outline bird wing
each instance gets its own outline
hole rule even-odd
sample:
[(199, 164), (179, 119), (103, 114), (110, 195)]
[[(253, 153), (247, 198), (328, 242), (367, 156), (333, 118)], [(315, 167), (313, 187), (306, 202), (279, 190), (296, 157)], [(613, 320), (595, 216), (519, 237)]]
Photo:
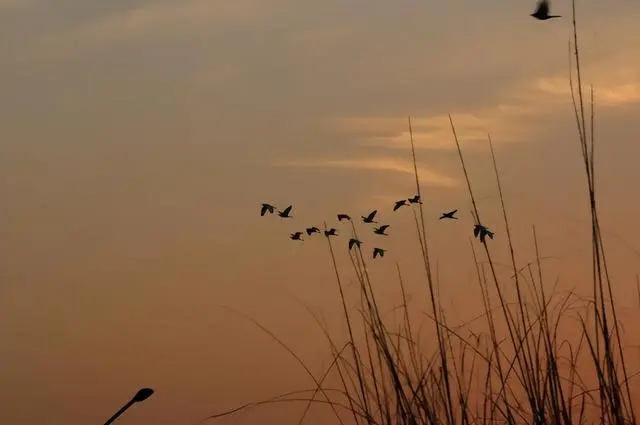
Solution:
[(474, 228), (474, 237), (478, 237), (479, 234), (481, 229), (480, 226), (476, 225)]
[(548, 14), (549, 10), (549, 5), (547, 0), (541, 0), (540, 2), (539, 0), (538, 6), (536, 12), (537, 14), (546, 15)]
[(377, 214), (377, 210), (375, 210), (371, 212), (367, 217), (368, 220), (372, 220), (375, 216)]
[(288, 215), (292, 209), (292, 205), (289, 206), (282, 212), (286, 215)]
[(383, 225), (379, 227), (380, 231), (384, 232), (386, 229), (390, 227), (390, 225)]
[(268, 206), (264, 204), (263, 203), (261, 210), (261, 216), (264, 216), (267, 210), (268, 210)]
[(353, 249), (352, 248), (355, 243), (355, 239), (350, 239), (349, 243), (348, 246), (349, 244), (349, 249)]
[(455, 215), (457, 213), (458, 209), (454, 209), (456, 210), (451, 211), (451, 215)]

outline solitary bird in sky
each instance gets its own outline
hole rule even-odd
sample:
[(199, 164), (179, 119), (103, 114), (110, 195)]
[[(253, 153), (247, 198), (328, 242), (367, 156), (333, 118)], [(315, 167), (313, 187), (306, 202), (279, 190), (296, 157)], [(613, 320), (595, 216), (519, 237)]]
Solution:
[(355, 238), (351, 238), (348, 245), (350, 251), (353, 247), (354, 246), (360, 247), (362, 242), (359, 240)]
[(549, 15), (549, 10), (550, 8), (548, 0), (540, 0), (537, 5), (536, 10), (529, 16), (531, 16), (539, 20), (546, 20), (554, 18), (558, 18), (562, 16), (558, 15)]
[(455, 214), (458, 210), (457, 209), (446, 213), (442, 213), (441, 217), (439, 218), (440, 220), (443, 219), (447, 218), (448, 219), (455, 219), (457, 220), (458, 218), (454, 216)]
[(374, 229), (374, 233), (381, 235), (387, 236), (389, 235), (385, 233), (385, 230), (391, 226), (388, 225), (383, 225)]
[(396, 201), (393, 208), (393, 211), (396, 211), (403, 206), (409, 205), (407, 204), (407, 200), (403, 199), (404, 200)]
[(374, 248), (373, 252), (373, 256), (374, 260), (377, 256), (383, 257), (385, 253), (387, 250), (379, 248)]
[(349, 215), (345, 214), (339, 214), (337, 215), (338, 221), (346, 220), (350, 221), (351, 219), (351, 217)]
[(486, 239), (486, 236), (489, 236), (492, 240), (494, 236), (494, 233), (488, 229), (488, 228), (483, 225), (479, 224), (475, 224), (477, 225), (474, 225), (474, 236), (479, 238), (482, 243), (484, 243)]
[(420, 199), (420, 195), (415, 195), (414, 197), (410, 198), (408, 198), (409, 203), (414, 204), (420, 204), (422, 203)]
[(377, 223), (373, 220), (377, 212), (377, 210), (373, 210), (368, 216), (362, 216), (362, 219), (364, 223)]
[(278, 215), (282, 218), (289, 218), (293, 217), (290, 215), (290, 213), (292, 209), (292, 205), (291, 205), (286, 208), (286, 209), (282, 211), (278, 211)]
[(261, 216), (263, 216), (267, 213), (273, 214), (275, 210), (275, 207), (269, 204), (265, 203), (263, 203), (261, 207)]
[(295, 240), (304, 240), (301, 237), (303, 233), (301, 232), (295, 232), (290, 235), (290, 239)]
[(314, 233), (320, 233), (320, 229), (314, 226), (313, 227), (307, 228), (306, 231), (307, 235), (309, 236), (313, 234)]
[(329, 229), (324, 231), (324, 235), (327, 237), (333, 236), (337, 236), (337, 232), (336, 234), (337, 229), (333, 228)]

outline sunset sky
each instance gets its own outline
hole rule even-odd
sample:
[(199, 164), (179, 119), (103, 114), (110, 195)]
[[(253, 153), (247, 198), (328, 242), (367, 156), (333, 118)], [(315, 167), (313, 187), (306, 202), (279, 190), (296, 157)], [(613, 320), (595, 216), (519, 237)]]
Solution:
[[(0, 341), (0, 419), (14, 425), (101, 424), (143, 385), (157, 389), (153, 398), (124, 415), (119, 424), (190, 425), (208, 415), (248, 402), (312, 386), (297, 362), (272, 339), (226, 306), (251, 316), (288, 343), (316, 371), (327, 365), (329, 349), (303, 302), (334, 322), (335, 338), (342, 339), (336, 283), (325, 240), (320, 235), (297, 244), (287, 234), (314, 225), (339, 226), (340, 238), (334, 241), (345, 285), (353, 280), (346, 249), (347, 225), (336, 223), (335, 214), (343, 211), (357, 217), (377, 208), (391, 235), (383, 242), (358, 223), (367, 256), (374, 245), (389, 249), (387, 256), (368, 265), (390, 307), (397, 302), (396, 261), (400, 265), (418, 309), (428, 310), (413, 218), (408, 208), (391, 213), (393, 201), (415, 194), (407, 118), (412, 117), (432, 258), (437, 260), (444, 307), (460, 318), (480, 313), (480, 304), (468, 294), (477, 289), (469, 239), (472, 230), (471, 207), (447, 116), (452, 113), (484, 222), (497, 233), (491, 244), (499, 261), (508, 265), (508, 253), (486, 134), (493, 140), (516, 245), (522, 265), (533, 260), (532, 224), (536, 229), (543, 255), (560, 257), (547, 261), (549, 286), (559, 277), (558, 290), (587, 290), (590, 253), (585, 181), (568, 86), (570, 18), (541, 22), (529, 17), (536, 1), (300, 0), (0, 0)], [(624, 317), (638, 319), (634, 275), (640, 272), (640, 167), (636, 166), (640, 153), (640, 3), (636, 0), (579, 0), (578, 13), (584, 84), (595, 85), (597, 175), (603, 235)], [(279, 404), (219, 424), (288, 423), (300, 415), (299, 406)], [(259, 216), (261, 202), (294, 206), (292, 220)], [(555, 0), (551, 11), (570, 17), (570, 0)], [(457, 208), (460, 221), (438, 221), (439, 213)], [(629, 329), (629, 344), (640, 344), (640, 336)]]

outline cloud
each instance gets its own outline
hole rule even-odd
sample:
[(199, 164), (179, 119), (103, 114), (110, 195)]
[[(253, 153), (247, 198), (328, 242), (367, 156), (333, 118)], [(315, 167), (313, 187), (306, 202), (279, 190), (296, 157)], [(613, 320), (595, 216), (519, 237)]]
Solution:
[(328, 45), (334, 46), (338, 43), (342, 42), (356, 32), (356, 29), (351, 26), (344, 24), (340, 25), (333, 25), (321, 27), (306, 28), (298, 31), (293, 32), (286, 37), (287, 41), (292, 43), (301, 45), (304, 48), (318, 48), (325, 47)]
[(25, 7), (29, 6), (31, 2), (23, 0), (0, 0), (0, 10), (5, 9), (11, 9)]
[[(539, 123), (545, 116), (571, 113), (571, 102), (568, 72), (563, 75), (558, 74), (528, 79), (512, 86), (508, 92), (492, 105), (458, 112), (453, 111), (452, 116), (458, 137), (467, 150), (479, 145), (484, 150), (489, 133), (495, 143), (507, 143), (530, 142), (545, 131)], [(588, 95), (590, 88), (588, 80), (593, 81), (594, 85), (596, 108), (616, 108), (640, 103), (640, 76), (638, 60), (627, 53), (611, 57), (593, 64), (583, 65), (583, 93)], [(404, 116), (354, 116), (335, 119), (330, 125), (339, 132), (350, 134), (364, 145), (395, 149), (410, 149), (409, 141), (411, 136), (408, 130), (408, 118)], [(455, 146), (448, 114), (443, 113), (412, 118), (413, 138), (418, 149), (453, 150)]]
[(268, 6), (257, 0), (239, 0), (231, 2), (220, 0), (164, 0), (125, 10), (87, 22), (79, 23), (72, 28), (43, 38), (37, 51), (42, 54), (49, 52), (56, 54), (74, 53), (84, 49), (102, 47), (118, 42), (128, 42), (147, 36), (156, 39), (161, 36), (173, 33), (181, 30), (193, 33), (198, 28), (208, 28), (212, 30), (230, 26), (248, 26), (257, 25), (281, 12), (287, 0), (270, 1)]
[[(369, 158), (347, 159), (304, 159), (289, 161), (282, 161), (276, 162), (272, 165), (279, 167), (306, 167), (329, 168), (343, 168), (355, 170), (368, 170), (409, 174), (414, 174), (414, 165), (410, 162), (391, 157), (371, 157)], [(423, 167), (418, 167), (420, 181), (431, 186), (454, 187), (459, 184), (456, 180)]]

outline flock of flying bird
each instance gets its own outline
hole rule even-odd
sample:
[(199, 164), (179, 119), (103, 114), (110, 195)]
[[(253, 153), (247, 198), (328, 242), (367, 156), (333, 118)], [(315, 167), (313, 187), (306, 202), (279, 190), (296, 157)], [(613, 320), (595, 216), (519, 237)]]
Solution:
[[(299, 231), (290, 234), (290, 239), (301, 241), (305, 232), (309, 237), (315, 233), (323, 234), (328, 238), (332, 236), (338, 236), (337, 229), (333, 228), (326, 229), (322, 231), (316, 226), (305, 228), (305, 231)], [(294, 206), (290, 205), (283, 210), (276, 210), (275, 206), (264, 202), (261, 207), (261, 216), (268, 214), (276, 214), (282, 218), (292, 218), (291, 212)], [(410, 198), (400, 200), (395, 202), (393, 208), (394, 212), (405, 206), (409, 206), (412, 204), (421, 204), (420, 195), (416, 195)], [(483, 243), (487, 235), (493, 240), (494, 233), (482, 225), (476, 224), (474, 227), (474, 236), (479, 238)], [(379, 210), (374, 210), (365, 216), (361, 216), (362, 222), (368, 224), (380, 224), (374, 220)], [(373, 228), (373, 234), (384, 236), (389, 236), (386, 231), (391, 225), (383, 224)], [(442, 213), (439, 219), (448, 219), (457, 220), (456, 214), (458, 210), (456, 209), (448, 212)], [(348, 249), (352, 250), (354, 246), (360, 247), (363, 242), (353, 236), (348, 243)], [(373, 258), (383, 257), (387, 250), (379, 247), (373, 247)], [(351, 215), (340, 213), (337, 216), (338, 221), (352, 221)]]
[[(535, 10), (529, 15), (539, 20), (547, 20), (561, 17), (561, 15), (550, 15), (550, 8), (548, 0), (539, 0)], [(281, 218), (292, 218), (291, 212), (294, 206), (290, 205), (282, 211), (276, 211), (276, 207), (270, 204), (263, 203), (261, 209), (261, 216), (277, 213)], [(474, 237), (478, 238), (484, 243), (487, 236), (493, 240), (494, 233), (480, 223), (474, 225), (473, 233)], [(413, 197), (395, 202), (392, 211), (396, 211), (402, 207), (413, 204), (421, 204), (420, 196), (416, 195)], [(316, 233), (321, 234), (319, 227), (313, 226), (305, 229), (305, 232), (298, 231), (290, 235), (290, 239), (301, 241), (304, 233), (310, 236)], [(374, 219), (378, 211), (374, 210), (366, 216), (361, 216), (362, 222), (369, 224), (378, 224)], [(388, 236), (386, 230), (391, 226), (384, 224), (374, 228), (373, 233), (377, 235)], [(440, 219), (458, 219), (455, 215), (458, 209), (441, 214)], [(356, 238), (352, 237), (347, 244), (350, 251), (355, 246), (360, 247), (362, 242)], [(373, 247), (373, 258), (382, 257), (387, 250), (381, 248)], [(336, 227), (323, 230), (324, 235), (328, 238), (332, 236), (338, 236)], [(347, 214), (342, 213), (337, 215), (338, 221), (351, 221), (351, 217)]]

